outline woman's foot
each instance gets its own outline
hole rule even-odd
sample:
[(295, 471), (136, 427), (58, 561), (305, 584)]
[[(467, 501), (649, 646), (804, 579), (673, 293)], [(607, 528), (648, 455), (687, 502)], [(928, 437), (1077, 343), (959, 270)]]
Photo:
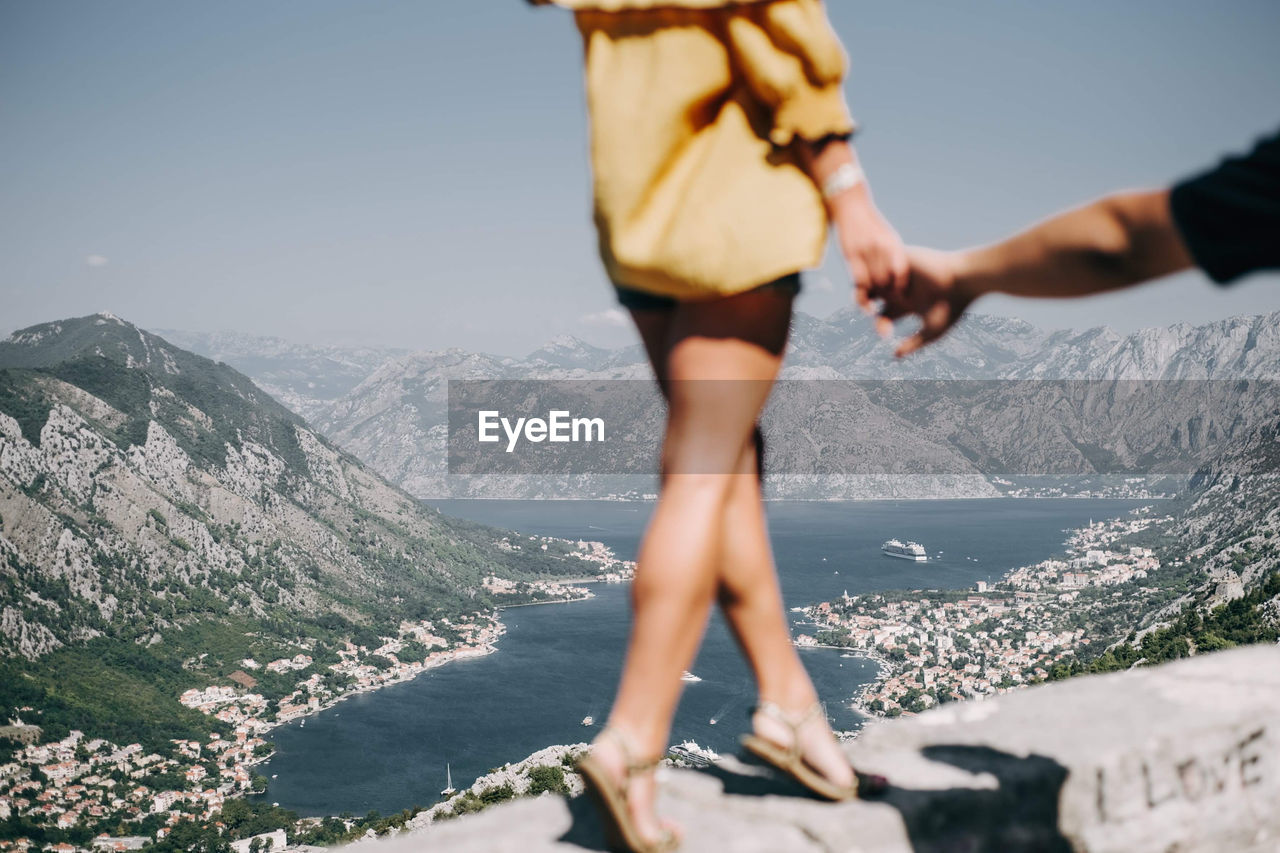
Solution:
[(763, 700), (757, 707), (752, 718), (753, 729), (756, 735), (787, 751), (796, 749), (801, 760), (836, 788), (852, 790), (856, 782), (855, 772), (827, 723), (826, 717), (818, 703), (796, 709), (788, 708)]
[(656, 809), (657, 789), (655, 772), (661, 759), (639, 760), (629, 745), (630, 741), (616, 729), (605, 728), (591, 745), (590, 758), (594, 765), (607, 779), (608, 784), (619, 796), (620, 806), (624, 808), (637, 838), (643, 845), (628, 845), (625, 837), (618, 838), (625, 849), (649, 851), (674, 850), (679, 844), (681, 836), (676, 825), (657, 816)]

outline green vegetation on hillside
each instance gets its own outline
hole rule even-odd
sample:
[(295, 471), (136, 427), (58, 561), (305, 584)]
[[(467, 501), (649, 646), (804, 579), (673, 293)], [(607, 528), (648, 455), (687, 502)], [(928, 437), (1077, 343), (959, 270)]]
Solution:
[(1127, 669), (1139, 664), (1156, 664), (1200, 653), (1256, 643), (1273, 643), (1280, 639), (1280, 608), (1275, 604), (1280, 598), (1280, 572), (1274, 572), (1264, 582), (1242, 597), (1220, 605), (1202, 615), (1197, 603), (1188, 603), (1178, 618), (1172, 624), (1147, 633), (1139, 642), (1135, 638), (1105, 651), (1093, 659), (1055, 668), (1050, 677), (1057, 680), (1079, 674), (1108, 672)]
[(378, 632), (330, 613), (315, 620), (281, 612), (272, 617), (257, 619), (234, 617), (200, 619), (166, 632), (162, 643), (142, 644), (118, 638), (98, 637), (86, 643), (63, 647), (32, 661), (22, 658), (0, 659), (0, 720), (18, 714), (21, 707), (32, 707), (41, 713), (21, 715), (44, 729), (43, 741), (61, 739), (74, 728), (119, 744), (141, 743), (150, 751), (168, 753), (173, 738), (205, 740), (212, 731), (227, 735), (228, 728), (211, 716), (183, 707), (177, 699), (185, 690), (222, 682), (248, 658), (264, 662), (301, 653), (313, 658), (310, 667), (285, 673), (255, 672), (255, 691), (274, 703), (294, 691), (298, 682), (316, 672), (334, 687), (346, 677), (327, 669), (339, 660), (335, 650), (348, 639), (371, 648), (382, 644)]
[(73, 728), (120, 744), (141, 743), (150, 751), (170, 751), (172, 738), (201, 738), (213, 731), (229, 731), (215, 719), (181, 706), (176, 699), (186, 689), (200, 685), (195, 674), (185, 670), (171, 649), (164, 646), (149, 647), (108, 638), (97, 638), (83, 645), (63, 647), (34, 662), (21, 658), (0, 659), (0, 719), (17, 714), (20, 707), (37, 708), (38, 714), (22, 714), (27, 721), (42, 726), (45, 741), (64, 738)]
[(16, 420), (25, 439), (33, 445), (39, 445), (40, 432), (47, 420), (52, 404), (38, 389), (32, 387), (24, 378), (24, 371), (0, 369), (0, 410), (8, 414)]

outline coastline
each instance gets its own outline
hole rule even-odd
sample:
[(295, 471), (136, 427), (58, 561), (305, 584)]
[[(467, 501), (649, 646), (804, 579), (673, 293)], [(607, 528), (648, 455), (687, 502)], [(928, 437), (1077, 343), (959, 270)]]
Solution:
[[(405, 664), (404, 666), (412, 668), (412, 672), (406, 672), (393, 678), (368, 685), (352, 688), (305, 711), (287, 719), (264, 722), (260, 724), (257, 734), (261, 735), (292, 722), (304, 720), (336, 706), (342, 702), (359, 695), (376, 692), (384, 688), (406, 683), (429, 671), (463, 660), (487, 656), (498, 651), (496, 640), (476, 647), (463, 646), (453, 651), (466, 653), (451, 659), (427, 664)], [(269, 754), (255, 764), (269, 759)], [(505, 625), (500, 633), (505, 633)]]
[(868, 718), (874, 718), (881, 716), (866, 708), (863, 703), (867, 694), (875, 687), (881, 684), (892, 666), (891, 661), (877, 650), (867, 650), (850, 646), (816, 643), (798, 643), (793, 638), (792, 645), (801, 650), (812, 649), (833, 650), (843, 652), (846, 656), (870, 661), (877, 666), (877, 673), (867, 682), (860, 687), (857, 694), (847, 701), (847, 706)]
[(569, 604), (587, 601), (595, 597), (594, 595), (588, 595), (575, 598), (557, 599), (552, 600), (527, 602), (499, 605), (494, 606), (499, 611), (522, 607), (563, 604)]
[[(410, 682), (425, 673), (461, 661), (488, 656), (499, 651), (498, 642), (507, 629), (499, 614), (504, 610), (521, 607), (579, 603), (590, 600), (596, 596), (590, 595), (581, 597), (548, 600), (494, 606), (495, 610), (494, 618), (497, 629), (495, 637), (490, 641), (473, 646), (461, 646), (452, 650), (455, 654), (452, 658), (429, 663), (401, 664), (406, 669), (399, 676), (360, 687), (355, 687), (285, 720), (263, 721), (256, 732), (261, 735), (287, 724), (314, 716), (358, 695), (376, 692), (384, 688)], [(601, 583), (606, 582), (598, 578), (584, 579), (573, 578), (555, 581), (559, 584)], [(270, 759), (269, 755), (252, 763), (257, 764)], [(628, 583), (629, 581), (613, 581), (610, 583)]]

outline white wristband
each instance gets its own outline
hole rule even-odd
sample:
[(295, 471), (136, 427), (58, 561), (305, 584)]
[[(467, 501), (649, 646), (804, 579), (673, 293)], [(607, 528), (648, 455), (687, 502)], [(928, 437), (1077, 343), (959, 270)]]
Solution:
[(838, 168), (822, 183), (821, 192), (823, 198), (829, 200), (840, 194), (857, 186), (867, 180), (862, 167), (847, 162)]

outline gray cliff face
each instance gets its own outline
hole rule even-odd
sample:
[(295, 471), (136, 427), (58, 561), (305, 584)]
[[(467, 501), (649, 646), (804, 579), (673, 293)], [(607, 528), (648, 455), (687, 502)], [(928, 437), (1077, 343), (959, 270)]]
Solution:
[(515, 560), (492, 546), (493, 531), (442, 518), (330, 443), (237, 372), (176, 348), (164, 340), (106, 314), (23, 329), (0, 345), (0, 654), (36, 657), (62, 645), (104, 634), (142, 640), (207, 614), (259, 616), (276, 607), (316, 617), (333, 612), (356, 622), (416, 610), (485, 605), (477, 596), (482, 573), (516, 574), (550, 561), (536, 555)]
[[(816, 801), (765, 768), (729, 757), (704, 770), (660, 770), (660, 812), (684, 827), (684, 851), (894, 853), (959, 850), (992, 853), (1274, 853), (1280, 829), (1280, 723), (1280, 648), (1255, 647), (1207, 655), (1157, 668), (1075, 679), (981, 701), (950, 704), (910, 719), (876, 723), (845, 748), (855, 766), (890, 778), (890, 790), (873, 799), (837, 804)], [(494, 807), (476, 815), (354, 845), (359, 853), (392, 853), (427, 849), (444, 853), (497, 853), (600, 849), (604, 835), (587, 799), (544, 795)]]
[[(1233, 599), (1280, 568), (1280, 550), (1276, 545), (1280, 530), (1280, 422), (1271, 422), (1254, 429), (1225, 453), (1200, 469), (1192, 479), (1190, 496), (1185, 499), (1183, 541), (1191, 557), (1203, 560), (1211, 604)], [(1280, 613), (1280, 600), (1275, 600), (1269, 606)]]

